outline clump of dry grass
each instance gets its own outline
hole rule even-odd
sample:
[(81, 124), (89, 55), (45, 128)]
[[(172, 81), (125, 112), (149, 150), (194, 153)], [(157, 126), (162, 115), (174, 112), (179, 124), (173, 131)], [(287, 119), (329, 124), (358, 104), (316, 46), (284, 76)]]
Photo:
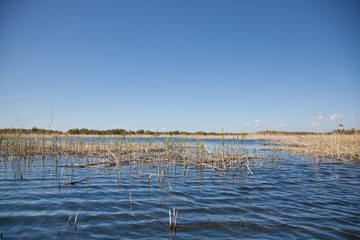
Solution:
[(360, 161), (360, 137), (355, 134), (318, 134), (314, 135), (277, 135), (269, 136), (268, 139), (276, 139), (280, 141), (274, 144), (285, 146), (284, 150), (292, 153), (299, 154), (304, 154), (309, 156), (320, 157), (325, 157), (332, 158), (340, 160), (349, 160)]

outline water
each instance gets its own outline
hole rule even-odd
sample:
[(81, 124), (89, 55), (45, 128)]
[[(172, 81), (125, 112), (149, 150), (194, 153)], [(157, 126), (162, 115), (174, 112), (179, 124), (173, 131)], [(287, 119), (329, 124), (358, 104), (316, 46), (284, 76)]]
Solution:
[[(292, 239), (349, 239), (360, 238), (360, 163), (337, 164), (332, 160), (318, 160), (295, 156), (282, 153), (282, 160), (266, 162), (261, 166), (250, 165), (255, 177), (250, 174), (246, 168), (224, 173), (206, 168), (187, 168), (170, 166), (166, 167), (163, 176), (159, 176), (157, 167), (149, 169), (147, 164), (116, 167), (99, 166), (86, 168), (62, 167), (65, 163), (68, 167), (72, 161), (85, 164), (87, 159), (43, 158), (28, 160), (0, 160), (0, 229), (4, 239), (123, 239), (140, 238), (144, 239), (157, 238), (192, 239), (220, 238), (225, 239), (241, 238)], [(178, 227), (176, 231), (169, 231), (168, 222), (168, 211), (174, 208), (178, 211)], [(259, 154), (269, 154), (268, 151), (261, 153), (259, 142), (248, 141), (249, 147), (258, 149)], [(89, 179), (72, 185), (58, 187), (60, 176), (63, 183)], [(205, 140), (210, 149), (213, 142)], [(75, 230), (74, 220), (77, 213), (78, 217)], [(67, 220), (71, 217), (70, 226)]]

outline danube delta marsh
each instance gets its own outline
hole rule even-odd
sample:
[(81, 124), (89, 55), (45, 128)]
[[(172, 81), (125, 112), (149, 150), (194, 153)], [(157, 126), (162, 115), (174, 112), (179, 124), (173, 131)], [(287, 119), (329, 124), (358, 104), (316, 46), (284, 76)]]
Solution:
[[(109, 239), (134, 238), (177, 238), (181, 239), (202, 238), (301, 238), (344, 239), (360, 237), (359, 219), (360, 213), (359, 194), (360, 165), (354, 155), (350, 156), (340, 154), (338, 158), (320, 154), (320, 150), (308, 152), (294, 150), (294, 143), (289, 143), (290, 149), (281, 141), (270, 139), (247, 139), (245, 135), (229, 138), (221, 137), (214, 139), (155, 137), (148, 138), (112, 137), (82, 138), (78, 137), (24, 138), (20, 136), (13, 138), (3, 138), (1, 142), (0, 183), (0, 230), (4, 239), (80, 239), (103, 238)], [(348, 144), (348, 152), (355, 145)]]

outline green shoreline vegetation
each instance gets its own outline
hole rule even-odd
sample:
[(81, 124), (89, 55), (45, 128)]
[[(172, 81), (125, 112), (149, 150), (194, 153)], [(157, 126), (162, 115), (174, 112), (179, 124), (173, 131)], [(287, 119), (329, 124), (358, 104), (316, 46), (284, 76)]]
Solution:
[[(225, 133), (203, 132), (199, 131), (194, 133), (188, 132), (173, 131), (165, 132), (154, 132), (142, 130), (133, 131), (129, 131), (122, 129), (100, 130), (76, 129), (71, 129), (65, 132), (53, 130), (39, 129), (35, 127), (31, 129), (18, 129), (14, 128), (6, 129), (0, 129), (1, 138), (0, 143), (0, 153), (2, 157), (17, 155), (24, 157), (25, 156), (49, 154), (52, 155), (61, 155), (66, 154), (80, 156), (100, 156), (105, 157), (109, 154), (113, 159), (123, 158), (125, 153), (134, 152), (139, 152), (150, 154), (148, 157), (154, 158), (150, 153), (154, 150), (152, 146), (141, 143), (141, 141), (132, 144), (131, 139), (138, 138), (145, 138), (156, 139), (161, 137), (165, 139), (162, 144), (156, 144), (155, 152), (162, 152), (163, 155), (171, 156), (168, 151), (174, 150), (174, 138), (183, 139), (184, 143), (191, 139), (196, 139), (196, 149), (191, 150), (193, 147), (188, 144), (183, 145), (172, 154), (173, 158), (176, 156), (175, 160), (184, 159), (190, 159), (197, 161), (193, 152), (199, 153), (208, 152), (202, 157), (207, 159), (211, 158), (214, 159), (206, 163), (214, 163), (218, 164), (218, 159), (233, 159), (242, 160), (246, 158), (257, 156), (255, 151), (251, 156), (243, 149), (239, 154), (239, 141), (243, 142), (252, 139), (262, 139), (266, 140), (266, 144), (275, 147), (276, 151), (281, 150), (300, 155), (323, 158), (331, 158), (343, 161), (360, 161), (360, 140), (358, 130), (353, 129), (349, 130), (336, 130), (326, 133), (265, 131), (254, 133)], [(221, 146), (214, 147), (215, 151), (213, 154), (209, 154), (206, 147), (200, 139), (222, 139)], [(226, 149), (225, 140), (232, 140), (237, 143), (236, 147), (231, 145), (231, 149)], [(112, 138), (117, 141), (109, 143), (102, 140), (106, 138)], [(169, 149), (168, 141), (173, 143)], [(82, 140), (89, 137), (90, 141)], [(44, 141), (49, 138), (52, 141)], [(100, 151), (94, 153), (94, 149)], [(74, 137), (79, 140), (73, 141)], [(177, 151), (181, 148), (181, 152)]]
[[(8, 135), (15, 134), (54, 134), (77, 135), (97, 135), (101, 136), (108, 135), (142, 135), (153, 136), (168, 135), (175, 136), (179, 135), (184, 136), (218, 136), (227, 135), (236, 136), (247, 135), (250, 133), (234, 133), (228, 132), (224, 133), (199, 131), (194, 132), (178, 131), (180, 130), (170, 131), (153, 131), (140, 129), (135, 131), (132, 130), (118, 129), (98, 130), (82, 128), (80, 129), (77, 128), (71, 129), (65, 132), (57, 130), (53, 130), (41, 129), (34, 127), (32, 129), (16, 128), (8, 128), (0, 129), (0, 134), (4, 134)], [(253, 134), (262, 135), (315, 135), (320, 133), (314, 132), (294, 132), (278, 131), (268, 130), (266, 131), (260, 131)], [(339, 129), (335, 129), (331, 132), (321, 133), (324, 134), (356, 134), (360, 131), (353, 128), (351, 130)]]

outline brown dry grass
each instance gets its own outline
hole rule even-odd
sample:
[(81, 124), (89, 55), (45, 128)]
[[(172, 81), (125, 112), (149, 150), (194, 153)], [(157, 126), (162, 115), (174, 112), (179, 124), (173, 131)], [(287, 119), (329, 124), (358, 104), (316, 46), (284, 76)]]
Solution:
[(314, 135), (276, 135), (264, 136), (264, 139), (279, 140), (279, 142), (274, 144), (285, 146), (285, 150), (297, 154), (304, 154), (309, 156), (320, 157), (325, 157), (332, 158), (340, 160), (360, 160), (360, 138), (358, 135), (336, 134), (318, 134)]
[[(254, 133), (243, 136), (247, 139), (263, 139), (273, 141), (272, 144), (281, 145), (285, 147), (283, 150), (297, 154), (304, 154), (309, 156), (334, 158), (341, 160), (360, 160), (360, 135), (340, 134), (318, 134), (310, 135), (306, 134), (302, 135), (280, 134), (261, 134)], [(178, 135), (174, 136), (170, 135), (161, 135), (157, 136), (149, 135), (126, 135), (127, 138), (154, 138), (158, 137), (173, 138), (171, 137), (190, 139), (241, 139), (242, 135)], [(99, 137), (106, 138), (123, 138), (123, 135), (65, 135), (67, 134), (54, 135), (22, 134), (21, 137), (30, 139), (53, 138), (99, 138)], [(4, 138), (18, 138), (18, 135), (8, 135), (4, 135)]]

